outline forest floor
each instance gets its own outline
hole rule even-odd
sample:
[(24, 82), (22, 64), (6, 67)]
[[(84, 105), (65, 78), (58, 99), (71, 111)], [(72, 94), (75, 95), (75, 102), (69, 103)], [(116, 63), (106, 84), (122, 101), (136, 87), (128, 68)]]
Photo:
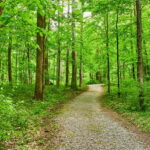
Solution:
[[(103, 99), (104, 88), (100, 85), (91, 85), (88, 91), (81, 94), (68, 103), (62, 108), (57, 116), (53, 118), (52, 127), (49, 123), (45, 123), (46, 129), (44, 126), (44, 132), (41, 131), (41, 133), (45, 139), (43, 140), (41, 137), (41, 146), (36, 146), (37, 144), (31, 144), (27, 147), (32, 150), (90, 150), (150, 150), (150, 147), (146, 143), (146, 137), (140, 132), (138, 132), (138, 129), (133, 130), (132, 126), (129, 123), (129, 125), (121, 119), (117, 117), (115, 113), (104, 108), (100, 106), (99, 99)], [(56, 130), (54, 132), (48, 131), (52, 129)], [(51, 135), (50, 137), (50, 133), (54, 133)]]

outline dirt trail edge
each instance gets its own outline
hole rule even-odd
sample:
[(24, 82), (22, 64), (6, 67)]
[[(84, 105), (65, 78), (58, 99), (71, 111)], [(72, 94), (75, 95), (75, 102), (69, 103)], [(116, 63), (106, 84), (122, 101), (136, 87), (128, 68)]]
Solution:
[(101, 107), (98, 101), (98, 99), (102, 96), (103, 92), (103, 89), (101, 85), (91, 85), (88, 91), (83, 93), (75, 98), (73, 101), (65, 105), (60, 114), (55, 120), (60, 125), (61, 129), (61, 130), (55, 138), (56, 143), (57, 143), (55, 148), (53, 149), (60, 150), (150, 150), (150, 148), (145, 148), (144, 145), (139, 139), (137, 135), (121, 125), (121, 123), (117, 121), (107, 114), (106, 113)]

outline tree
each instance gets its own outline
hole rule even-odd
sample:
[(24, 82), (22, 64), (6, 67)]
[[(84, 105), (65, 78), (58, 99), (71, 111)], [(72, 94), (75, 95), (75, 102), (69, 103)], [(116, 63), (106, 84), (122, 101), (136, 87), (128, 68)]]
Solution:
[(119, 32), (118, 28), (119, 16), (119, 9), (117, 6), (116, 15), (116, 42), (117, 56), (117, 79), (118, 93), (119, 98), (120, 96), (120, 60), (119, 47), (119, 33), (117, 32)]
[[(57, 49), (57, 79), (56, 84), (58, 88), (60, 85), (60, 72), (61, 58), (61, 41), (60, 37), (61, 39), (60, 34), (61, 34), (60, 27), (60, 12), (58, 9), (57, 20), (58, 25), (57, 28), (58, 30), (57, 34), (58, 32), (57, 46), (58, 46)], [(60, 4), (59, 0), (58, 0), (58, 4)]]
[(43, 99), (44, 87), (43, 83), (44, 79), (43, 80), (44, 70), (44, 58), (45, 52), (44, 54), (45, 48), (45, 37), (44, 33), (41, 33), (41, 30), (46, 28), (46, 21), (45, 16), (41, 15), (40, 12), (37, 12), (37, 25), (38, 29), (37, 36), (37, 43), (39, 47), (37, 49), (36, 65), (36, 74), (35, 89), (35, 99)]
[(71, 87), (74, 89), (78, 88), (77, 87), (77, 63), (76, 65), (77, 61), (76, 63), (77, 59), (77, 54), (75, 48), (75, 14), (74, 10), (75, 6), (75, 2), (76, 1), (72, 0), (72, 26), (71, 24), (72, 28), (72, 78)]
[[(67, 46), (66, 59), (66, 79), (65, 84), (67, 88), (69, 84), (69, 63), (70, 49), (70, 37), (69, 37), (67, 42)], [(68, 7), (67, 18), (69, 21), (68, 22), (68, 26), (70, 26), (70, 0), (68, 0), (68, 4), (67, 2)], [(68, 33), (70, 33), (70, 29), (68, 29)]]
[(80, 30), (80, 60), (79, 75), (79, 86), (82, 87), (83, 83), (83, 12), (84, 2), (81, 2), (81, 15)]
[[(11, 84), (12, 80), (12, 61), (11, 57), (12, 49), (12, 39), (11, 35), (9, 35), (9, 39), (8, 50), (8, 80)], [(11, 34), (11, 33), (10, 32), (10, 34)]]
[(107, 56), (107, 80), (108, 84), (107, 82), (108, 86), (108, 94), (110, 94), (110, 63), (109, 50), (109, 17), (108, 10), (107, 8), (106, 19), (106, 42)]
[(143, 83), (143, 63), (142, 48), (142, 24), (141, 9), (141, 4), (140, 0), (136, 0), (136, 11), (137, 23), (136, 21), (137, 25), (137, 53), (138, 57), (137, 66), (137, 75), (139, 87), (139, 103), (142, 111), (143, 109), (144, 111), (144, 98)]

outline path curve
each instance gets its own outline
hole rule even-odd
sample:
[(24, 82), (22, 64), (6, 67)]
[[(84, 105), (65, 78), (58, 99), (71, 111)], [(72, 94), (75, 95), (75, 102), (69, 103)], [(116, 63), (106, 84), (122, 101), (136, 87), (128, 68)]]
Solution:
[(102, 109), (98, 101), (98, 100), (103, 93), (103, 89), (101, 85), (91, 85), (88, 91), (83, 93), (75, 98), (73, 101), (68, 104), (66, 104), (61, 113), (56, 119), (56, 122), (60, 125), (62, 129), (60, 133), (58, 133), (58, 135), (55, 140), (56, 140), (58, 144), (56, 149), (59, 150), (150, 150), (145, 148), (144, 149), (144, 144), (140, 141), (135, 133), (133, 133), (124, 127), (119, 122), (115, 121), (112, 117), (107, 115)]

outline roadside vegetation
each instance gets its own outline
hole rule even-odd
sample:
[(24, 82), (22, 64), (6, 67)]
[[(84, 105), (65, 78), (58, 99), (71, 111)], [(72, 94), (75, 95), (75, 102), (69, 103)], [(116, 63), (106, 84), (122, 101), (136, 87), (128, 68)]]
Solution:
[(6, 146), (15, 146), (13, 145), (19, 146), (23, 145), (30, 140), (32, 135), (30, 134), (33, 132), (37, 133), (37, 132), (39, 128), (42, 124), (42, 117), (47, 116), (47, 113), (49, 118), (53, 117), (54, 114), (55, 116), (56, 108), (58, 107), (62, 104), (68, 101), (71, 97), (75, 96), (81, 92), (83, 91), (79, 89), (75, 91), (69, 88), (59, 87), (61, 88), (56, 88), (56, 86), (49, 86), (45, 87), (45, 91), (44, 100), (42, 101), (35, 101), (33, 98), (33, 86), (24, 85), (16, 86), (11, 86), (6, 84), (6, 85), (1, 86), (0, 97), (0, 120), (1, 118), (0, 125), (0, 144), (0, 149), (6, 149), (5, 145)]
[(150, 95), (150, 82), (145, 82), (144, 87), (144, 92), (145, 98), (144, 96), (145, 101), (144, 106), (144, 111), (141, 111), (138, 101), (138, 89), (137, 82), (133, 81), (125, 81), (122, 85), (120, 89), (121, 94), (119, 98), (117, 95), (117, 90), (116, 86), (113, 86), (112, 89), (111, 93), (109, 96), (108, 94), (104, 96), (103, 105), (106, 107), (108, 107), (119, 113), (121, 116), (125, 118), (130, 122), (137, 126), (140, 130), (148, 132), (150, 132), (150, 99), (149, 101)]

